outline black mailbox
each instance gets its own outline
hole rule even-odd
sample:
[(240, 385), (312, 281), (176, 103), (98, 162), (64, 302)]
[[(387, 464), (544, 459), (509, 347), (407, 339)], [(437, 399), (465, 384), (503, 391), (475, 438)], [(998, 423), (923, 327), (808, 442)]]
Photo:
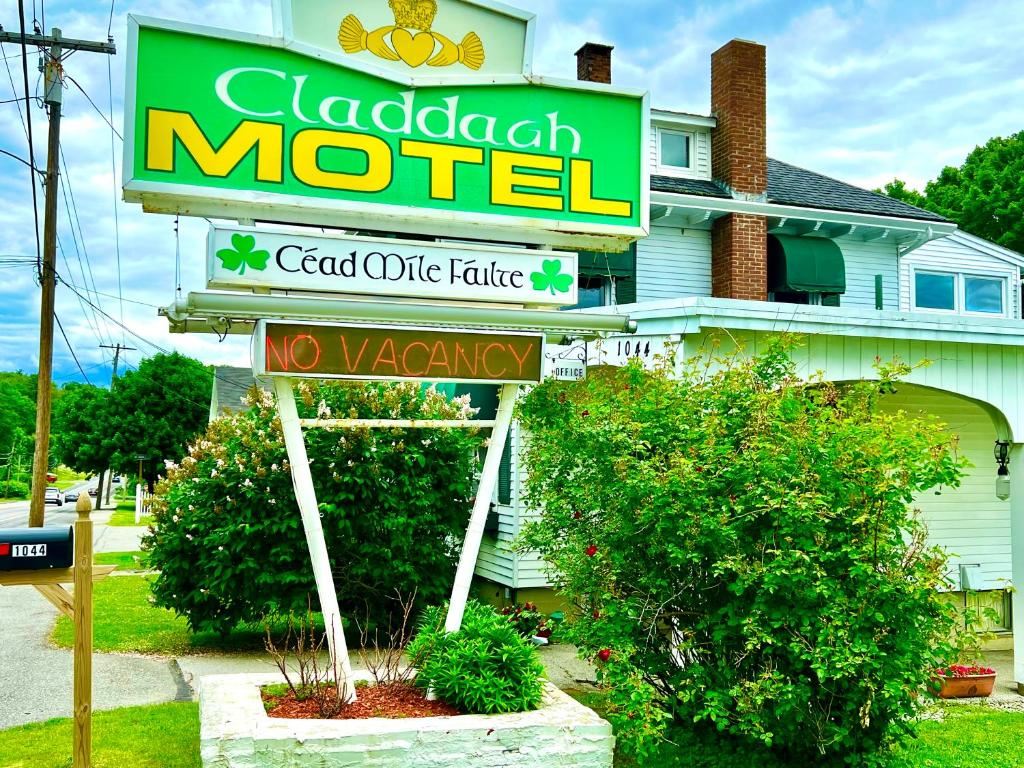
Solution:
[(58, 569), (72, 568), (74, 561), (74, 541), (73, 526), (61, 527), (18, 529), (0, 529), (0, 571), (12, 571)]

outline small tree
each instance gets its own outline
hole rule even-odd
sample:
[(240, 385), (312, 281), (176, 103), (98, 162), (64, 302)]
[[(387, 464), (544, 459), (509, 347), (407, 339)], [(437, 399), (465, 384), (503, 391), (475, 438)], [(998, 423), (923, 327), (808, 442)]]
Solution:
[(142, 455), (150, 459), (142, 465), (146, 478), (152, 485), (164, 460), (176, 461), (184, 456), (187, 445), (207, 427), (213, 378), (212, 370), (195, 359), (176, 353), (155, 355), (142, 361), (137, 370), (130, 370), (113, 382), (110, 398), (110, 433), (111, 461), (115, 469), (126, 470), (136, 466), (136, 456)]
[[(168, 464), (167, 477), (158, 484), (153, 530), (142, 546), (151, 551), (150, 564), (162, 572), (152, 583), (157, 603), (184, 615), (194, 629), (226, 631), (239, 622), (304, 611), (315, 588), (304, 531), (296, 502), (280, 423), (271, 397), (261, 391), (251, 411), (214, 420), (179, 465)], [(479, 439), (466, 429), (326, 429), (306, 432), (307, 447), (340, 604), (347, 616), (386, 620), (401, 605), (394, 597), (417, 594), (424, 604), (443, 600), (450, 592), (474, 488), (473, 449)], [(450, 401), (433, 389), (424, 391), (418, 384), (324, 385), (302, 383), (298, 410), (303, 417), (455, 419), (469, 414), (468, 398)]]
[(544, 514), (526, 533), (524, 545), (539, 549), (553, 569), (557, 587), (577, 605), (568, 635), (594, 660), (611, 689), (612, 715), (625, 742), (641, 753), (671, 731), (689, 738), (713, 738), (791, 766), (867, 765), (911, 727), (931, 670), (948, 659), (955, 614), (935, 590), (943, 584), (944, 556), (925, 544), (925, 530), (910, 505), (915, 494), (936, 486), (956, 486), (961, 471), (953, 440), (936, 422), (881, 412), (877, 403), (893, 390), (900, 367), (882, 370), (882, 383), (800, 383), (782, 344), (749, 360), (693, 361), (680, 379), (669, 376), (669, 365), (650, 373), (637, 365), (592, 371), (582, 383), (547, 382), (531, 391), (519, 413), (531, 437), (527, 459), (529, 502)]

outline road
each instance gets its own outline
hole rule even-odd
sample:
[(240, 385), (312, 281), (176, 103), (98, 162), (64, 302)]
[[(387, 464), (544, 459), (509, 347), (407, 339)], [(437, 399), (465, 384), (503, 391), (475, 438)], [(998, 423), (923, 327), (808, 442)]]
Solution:
[[(27, 528), (30, 505), (28, 501), (0, 503), (0, 528)], [(76, 518), (74, 502), (65, 502), (63, 506), (46, 505), (44, 520), (46, 526), (71, 525)], [(84, 492), (90, 487), (96, 487), (98, 481), (95, 478), (75, 484), (68, 489)]]

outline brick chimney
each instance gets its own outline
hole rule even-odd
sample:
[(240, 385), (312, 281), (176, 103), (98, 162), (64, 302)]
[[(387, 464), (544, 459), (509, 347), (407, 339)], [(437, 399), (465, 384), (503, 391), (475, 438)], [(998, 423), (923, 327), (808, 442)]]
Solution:
[(577, 80), (595, 82), (607, 84), (611, 84), (611, 54), (614, 46), (589, 42), (583, 45), (576, 53), (578, 68)]
[[(766, 117), (766, 52), (764, 46), (743, 40), (732, 40), (712, 55), (711, 88), (711, 108), (718, 124), (712, 133), (712, 169), (714, 178), (727, 186), (738, 199), (765, 200), (767, 192)], [(731, 214), (715, 220), (712, 231), (712, 292), (715, 297), (767, 301), (767, 226), (764, 217), (742, 214)]]

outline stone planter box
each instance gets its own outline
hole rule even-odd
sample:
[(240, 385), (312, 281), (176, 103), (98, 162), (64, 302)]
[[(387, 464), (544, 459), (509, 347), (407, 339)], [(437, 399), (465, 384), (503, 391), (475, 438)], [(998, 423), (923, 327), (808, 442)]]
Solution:
[(941, 698), (945, 699), (975, 697), (988, 697), (992, 693), (996, 676), (994, 673), (986, 675), (970, 675), (958, 677), (943, 677), (935, 678), (939, 685), (937, 695)]
[[(470, 715), (430, 718), (343, 720), (294, 720), (269, 718), (265, 712), (259, 690), (262, 685), (284, 682), (277, 674), (207, 676), (200, 679), (201, 755), (203, 768), (352, 768), (366, 765), (381, 768), (499, 767), (562, 768), (612, 768), (614, 740), (610, 724), (550, 684), (546, 684), (541, 708), (532, 712), (507, 715)], [(355, 680), (369, 678), (357, 672)]]

